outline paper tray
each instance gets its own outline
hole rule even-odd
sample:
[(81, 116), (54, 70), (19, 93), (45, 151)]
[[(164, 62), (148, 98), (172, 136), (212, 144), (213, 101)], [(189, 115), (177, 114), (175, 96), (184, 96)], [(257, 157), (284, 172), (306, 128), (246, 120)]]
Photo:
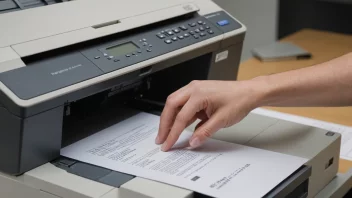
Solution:
[[(64, 157), (61, 157), (51, 163), (59, 168), (63, 169), (72, 174), (101, 183), (114, 187), (118, 188), (122, 185), (135, 178), (135, 176), (107, 169)], [(303, 166), (273, 189), (266, 195), (262, 198), (306, 198), (308, 195), (308, 190), (309, 178), (311, 175), (311, 166)], [(202, 198), (209, 197), (198, 193), (195, 193), (194, 198)]]

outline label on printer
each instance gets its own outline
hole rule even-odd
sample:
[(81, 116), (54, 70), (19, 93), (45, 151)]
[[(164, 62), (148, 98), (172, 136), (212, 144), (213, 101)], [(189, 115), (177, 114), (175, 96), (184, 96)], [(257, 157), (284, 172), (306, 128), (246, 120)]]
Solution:
[(226, 51), (224, 51), (220, 53), (217, 54), (215, 60), (215, 62), (219, 62), (228, 58), (228, 55), (229, 53), (227, 49)]

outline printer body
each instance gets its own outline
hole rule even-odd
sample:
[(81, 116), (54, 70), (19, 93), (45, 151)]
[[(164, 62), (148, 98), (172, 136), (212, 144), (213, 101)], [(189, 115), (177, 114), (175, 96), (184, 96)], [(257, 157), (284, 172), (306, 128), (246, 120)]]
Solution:
[[(60, 149), (124, 120), (139, 111), (160, 114), (167, 98), (170, 94), (194, 80), (236, 80), (246, 29), (244, 25), (212, 1), (208, 0), (157, 0), (128, 2), (120, 0), (82, 0), (66, 2), (45, 6), (0, 14), (0, 111), (0, 197), (12, 198), (17, 197), (64, 198), (171, 197), (204, 197), (196, 192), (87, 164), (60, 156)], [(213, 138), (307, 158), (308, 162), (276, 187), (265, 197), (315, 197), (337, 174), (341, 135), (324, 130), (257, 115), (251, 113), (237, 125), (219, 131)]]

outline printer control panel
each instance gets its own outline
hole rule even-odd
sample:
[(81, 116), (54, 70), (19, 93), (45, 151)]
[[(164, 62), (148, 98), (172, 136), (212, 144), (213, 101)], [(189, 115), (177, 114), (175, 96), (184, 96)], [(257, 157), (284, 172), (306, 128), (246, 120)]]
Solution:
[(200, 21), (195, 22), (191, 22), (187, 24), (162, 30), (156, 33), (155, 36), (157, 38), (165, 43), (161, 43), (155, 40), (155, 38), (150, 40), (144, 37), (146, 35), (141, 35), (140, 39), (129, 41), (113, 43), (100, 49), (99, 50), (101, 54), (94, 57), (95, 60), (98, 60), (102, 58), (113, 61), (114, 62), (118, 62), (125, 58), (127, 59), (139, 56), (146, 52), (152, 52), (154, 44), (165, 45), (170, 45), (177, 42), (181, 42), (183, 40), (195, 39), (195, 40), (212, 35), (215, 33), (210, 26), (204, 21)]
[(240, 24), (223, 11), (201, 16), (198, 15), (180, 19), (173, 19), (152, 24), (112, 35), (72, 46), (69, 50), (59, 49), (57, 51), (47, 52), (48, 56), (45, 54), (40, 54), (23, 61), (28, 66), (13, 70), (1, 73), (0, 77), (0, 81), (13, 91), (19, 97), (25, 100), (69, 86), (95, 77), (157, 57), (212, 38), (237, 29), (241, 28)]
[(233, 20), (224, 13), (216, 22), (209, 20), (205, 16), (200, 16), (170, 24), (165, 23), (162, 27), (152, 28), (145, 31), (138, 32), (132, 35), (119, 38), (115, 40), (102, 43), (98, 46), (89, 47), (89, 48), (81, 51), (81, 53), (104, 72), (111, 72), (137, 63), (173, 51), (177, 50), (182, 48), (208, 39), (220, 35), (224, 32), (221, 28), (225, 27), (230, 28), (229, 31), (240, 27), (237, 22)]

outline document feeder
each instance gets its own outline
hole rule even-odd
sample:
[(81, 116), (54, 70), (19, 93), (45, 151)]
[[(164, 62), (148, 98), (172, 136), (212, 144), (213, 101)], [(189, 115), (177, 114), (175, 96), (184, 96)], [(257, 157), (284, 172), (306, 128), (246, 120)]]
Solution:
[[(0, 143), (0, 158), (0, 172), (0, 182), (21, 181), (21, 177), (27, 178), (25, 184), (60, 197), (71, 197), (89, 193), (90, 189), (67, 186), (63, 185), (63, 180), (54, 180), (56, 174), (64, 174), (58, 170), (64, 170), (69, 174), (97, 182), (95, 193), (102, 192), (99, 197), (104, 197), (106, 186), (127, 189), (126, 185), (138, 181), (135, 176), (109, 170), (70, 159), (60, 157), (60, 149), (121, 121), (140, 111), (144, 111), (159, 115), (169, 94), (195, 80), (236, 80), (246, 28), (237, 20), (211, 1), (199, 0), (192, 2), (174, 0), (166, 1), (153, 0), (156, 6), (140, 1), (144, 9), (120, 1), (102, 0), (97, 2), (86, 0), (60, 3), (39, 8), (0, 14), (0, 25), (6, 27), (8, 17), (24, 17), (35, 18), (34, 13), (41, 14), (58, 11), (67, 13), (60, 20), (51, 15), (45, 15), (54, 22), (62, 23), (60, 27), (53, 24), (39, 31), (28, 29), (26, 34), (15, 32), (15, 28), (20, 31), (23, 26), (19, 25), (0, 34)], [(306, 164), (270, 192), (266, 197), (308, 197), (309, 179), (316, 165)], [(102, 10), (109, 10), (114, 5), (122, 13), (103, 13), (92, 16), (89, 9), (96, 7)], [(337, 144), (340, 137), (336, 134), (324, 148)], [(319, 191), (331, 179), (327, 179), (325, 184), (314, 187), (314, 191)], [(54, 170), (49, 180), (45, 179), (48, 170)], [(87, 27), (88, 20), (101, 22)], [(330, 175), (336, 174), (336, 159)], [(81, 10), (81, 18), (75, 14), (74, 9)], [(182, 192), (175, 187), (175, 193)], [(11, 54), (3, 58), (1, 54)], [(33, 26), (42, 28), (33, 22)], [(12, 33), (20, 36), (11, 37)], [(194, 192), (181, 191), (185, 194)], [(312, 161), (316, 161), (312, 153)], [(81, 179), (83, 185), (87, 181)]]

